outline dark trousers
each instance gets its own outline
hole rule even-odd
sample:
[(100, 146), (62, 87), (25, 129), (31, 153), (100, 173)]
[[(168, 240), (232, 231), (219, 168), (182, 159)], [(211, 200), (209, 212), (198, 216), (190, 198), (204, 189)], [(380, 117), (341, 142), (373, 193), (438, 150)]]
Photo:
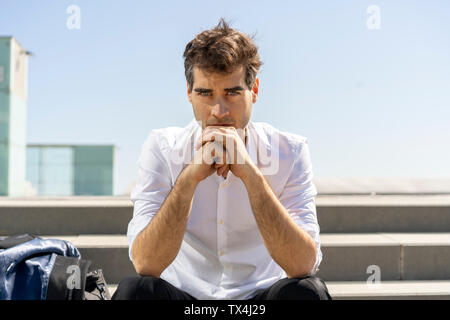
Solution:
[[(119, 284), (111, 300), (196, 300), (196, 298), (177, 288), (168, 282), (162, 279), (149, 276), (137, 276), (124, 279)], [(307, 276), (300, 278), (285, 278), (278, 281), (268, 288), (258, 290), (255, 297), (247, 300), (332, 300), (327, 288), (323, 280), (314, 276)]]

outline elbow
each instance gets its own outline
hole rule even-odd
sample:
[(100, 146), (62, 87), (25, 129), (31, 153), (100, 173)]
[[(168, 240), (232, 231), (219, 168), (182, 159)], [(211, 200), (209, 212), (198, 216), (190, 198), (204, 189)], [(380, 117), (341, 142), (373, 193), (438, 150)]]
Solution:
[(307, 276), (311, 275), (312, 270), (314, 266), (314, 263), (306, 263), (308, 264), (303, 263), (298, 269), (290, 273), (287, 273), (287, 277), (290, 278), (303, 278)]
[(302, 272), (304, 275), (304, 276), (312, 274), (314, 271), (314, 267), (316, 263), (317, 256), (318, 250), (314, 241), (314, 240), (311, 239), (310, 246), (310, 248), (308, 256), (307, 263), (304, 264), (304, 270), (302, 270)]
[(151, 276), (157, 278), (159, 278), (162, 272), (156, 268), (153, 267), (147, 260), (143, 259), (143, 257), (132, 250), (132, 260), (133, 266), (137, 274), (141, 276)]
[(307, 259), (305, 259), (299, 263), (297, 263), (298, 268), (289, 273), (287, 273), (288, 278), (302, 278), (312, 274), (314, 270), (313, 269), (315, 265), (316, 261), (317, 253), (317, 249), (314, 245), (311, 249)]
[(162, 271), (157, 270), (153, 268), (146, 263), (139, 261), (139, 259), (133, 259), (133, 265), (136, 272), (139, 276), (152, 276), (150, 277), (160, 278)]
[(306, 266), (303, 266), (297, 270), (293, 271), (295, 272), (287, 273), (287, 277), (290, 278), (303, 278), (307, 276), (311, 275), (312, 271), (314, 265), (310, 265)]

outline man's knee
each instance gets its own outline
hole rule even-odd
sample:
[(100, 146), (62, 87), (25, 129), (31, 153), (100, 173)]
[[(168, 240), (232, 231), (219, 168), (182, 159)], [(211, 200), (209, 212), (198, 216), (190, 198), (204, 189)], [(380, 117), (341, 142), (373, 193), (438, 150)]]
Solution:
[(162, 297), (160, 296), (166, 293), (164, 286), (164, 280), (155, 277), (149, 276), (133, 276), (121, 280), (112, 298), (114, 300), (128, 300), (151, 299), (157, 299)]
[(332, 300), (327, 288), (323, 280), (315, 276), (308, 276), (300, 278), (289, 278), (283, 279), (276, 283), (271, 289), (268, 294), (268, 299), (271, 300)]

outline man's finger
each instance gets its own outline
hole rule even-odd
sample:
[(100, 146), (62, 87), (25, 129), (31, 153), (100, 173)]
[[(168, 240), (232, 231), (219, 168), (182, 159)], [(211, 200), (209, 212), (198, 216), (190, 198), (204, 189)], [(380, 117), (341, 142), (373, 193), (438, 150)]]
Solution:
[(223, 166), (217, 170), (217, 172), (218, 176), (224, 175), (223, 174), (227, 169), (229, 166), (227, 165), (225, 165)]
[(228, 173), (230, 170), (230, 166), (228, 165), (224, 171), (224, 173), (222, 175), (226, 180)]
[(233, 136), (229, 134), (225, 133), (224, 133), (213, 132), (202, 135), (202, 136), (199, 140), (198, 145), (203, 145), (208, 142), (217, 141), (225, 146), (226, 146), (227, 142), (227, 140), (232, 143), (233, 139)]
[(205, 143), (214, 141), (215, 139), (214, 135), (212, 139), (207, 141), (202, 139), (204, 138), (201, 136), (196, 143), (195, 148), (195, 150), (197, 150), (201, 147), (199, 146), (204, 146)]
[(220, 156), (215, 156), (214, 161), (214, 168), (217, 169), (225, 165), (226, 163), (222, 157), (222, 162), (221, 160), (220, 162), (221, 158)]

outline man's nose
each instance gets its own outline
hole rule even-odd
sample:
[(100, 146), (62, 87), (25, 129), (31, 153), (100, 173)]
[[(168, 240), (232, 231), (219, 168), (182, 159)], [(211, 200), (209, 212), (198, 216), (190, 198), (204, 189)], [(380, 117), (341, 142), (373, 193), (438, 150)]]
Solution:
[(226, 104), (220, 101), (221, 102), (217, 102), (212, 108), (212, 115), (216, 117), (217, 118), (221, 118), (229, 115), (229, 109), (226, 105)]

